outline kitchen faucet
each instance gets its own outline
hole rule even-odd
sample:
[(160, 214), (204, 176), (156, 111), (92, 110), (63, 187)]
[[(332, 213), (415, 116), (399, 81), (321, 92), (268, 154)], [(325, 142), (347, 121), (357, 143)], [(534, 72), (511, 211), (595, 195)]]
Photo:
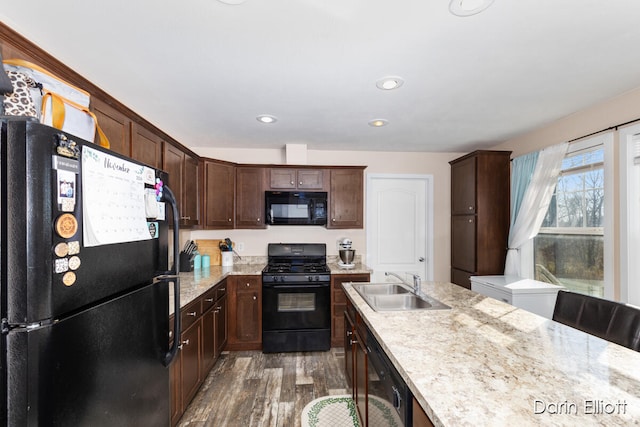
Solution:
[[(421, 283), (421, 279), (420, 275), (412, 274), (413, 278), (413, 285), (414, 293), (417, 294), (420, 292)], [(385, 276), (389, 276), (389, 275), (393, 276), (397, 278), (404, 284), (411, 287), (411, 284), (407, 283), (404, 279), (396, 273), (392, 272), (385, 272)]]

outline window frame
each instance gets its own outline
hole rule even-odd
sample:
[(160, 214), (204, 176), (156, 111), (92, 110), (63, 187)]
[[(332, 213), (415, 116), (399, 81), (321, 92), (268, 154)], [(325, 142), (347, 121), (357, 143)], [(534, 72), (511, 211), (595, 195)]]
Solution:
[[(607, 132), (579, 140), (571, 143), (565, 157), (575, 153), (595, 146), (602, 145), (604, 153), (603, 167), (604, 171), (604, 216), (603, 227), (590, 227), (594, 229), (602, 229), (602, 234), (596, 233), (604, 236), (604, 298), (613, 299), (618, 292), (615, 282), (614, 255), (614, 218), (615, 214), (614, 203), (615, 174), (614, 169), (614, 137), (613, 132)], [(535, 277), (534, 256), (534, 236), (521, 248), (521, 276), (532, 279)], [(555, 228), (541, 228), (539, 234), (552, 230), (556, 232), (562, 230), (570, 231), (568, 234), (592, 234), (586, 232), (590, 228), (565, 227)]]
[(640, 196), (640, 182), (635, 188), (629, 184), (632, 179), (640, 180), (640, 166), (634, 163), (635, 152), (634, 148), (636, 135), (640, 135), (640, 125), (637, 124), (620, 129), (619, 140), (620, 151), (619, 155), (620, 201), (619, 225), (620, 239), (620, 251), (619, 300), (640, 307), (640, 267), (637, 262), (637, 258), (640, 253), (640, 241), (628, 238), (632, 234), (639, 234), (640, 222), (631, 220), (640, 213), (640, 208), (635, 208), (629, 201)]

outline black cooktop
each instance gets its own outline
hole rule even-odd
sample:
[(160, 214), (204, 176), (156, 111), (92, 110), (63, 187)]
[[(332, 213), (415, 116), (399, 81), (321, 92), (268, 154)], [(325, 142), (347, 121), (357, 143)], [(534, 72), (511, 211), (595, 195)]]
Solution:
[(300, 273), (304, 274), (321, 273), (327, 273), (331, 272), (326, 263), (315, 263), (315, 262), (299, 264), (300, 263), (278, 262), (279, 263), (268, 264), (263, 271), (265, 273), (275, 273), (279, 274)]
[[(285, 243), (273, 244), (268, 244), (268, 264), (263, 270), (263, 276), (277, 276), (278, 281), (287, 281), (287, 275), (294, 281), (295, 276), (307, 276), (306, 279), (311, 281), (324, 280), (329, 280), (330, 270), (326, 263), (326, 244), (311, 244), (299, 243), (291, 244)], [(308, 278), (312, 275), (312, 279)]]

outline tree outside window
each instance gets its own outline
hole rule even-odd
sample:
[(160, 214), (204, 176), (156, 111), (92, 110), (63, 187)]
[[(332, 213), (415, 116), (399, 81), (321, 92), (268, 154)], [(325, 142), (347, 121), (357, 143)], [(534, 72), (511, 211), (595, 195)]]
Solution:
[(534, 239), (535, 279), (561, 285), (570, 290), (600, 297), (604, 296), (604, 152), (602, 145), (590, 149), (568, 154), (564, 159), (561, 173), (547, 213), (539, 233)]

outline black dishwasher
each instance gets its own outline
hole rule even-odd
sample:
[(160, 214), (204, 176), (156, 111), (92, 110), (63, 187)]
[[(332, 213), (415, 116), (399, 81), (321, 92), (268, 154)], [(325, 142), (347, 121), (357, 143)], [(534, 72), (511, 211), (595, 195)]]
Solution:
[(412, 395), (408, 387), (387, 356), (371, 332), (368, 330), (367, 345), (369, 365), (368, 380), (368, 406), (369, 426), (376, 427), (399, 425), (412, 426)]

